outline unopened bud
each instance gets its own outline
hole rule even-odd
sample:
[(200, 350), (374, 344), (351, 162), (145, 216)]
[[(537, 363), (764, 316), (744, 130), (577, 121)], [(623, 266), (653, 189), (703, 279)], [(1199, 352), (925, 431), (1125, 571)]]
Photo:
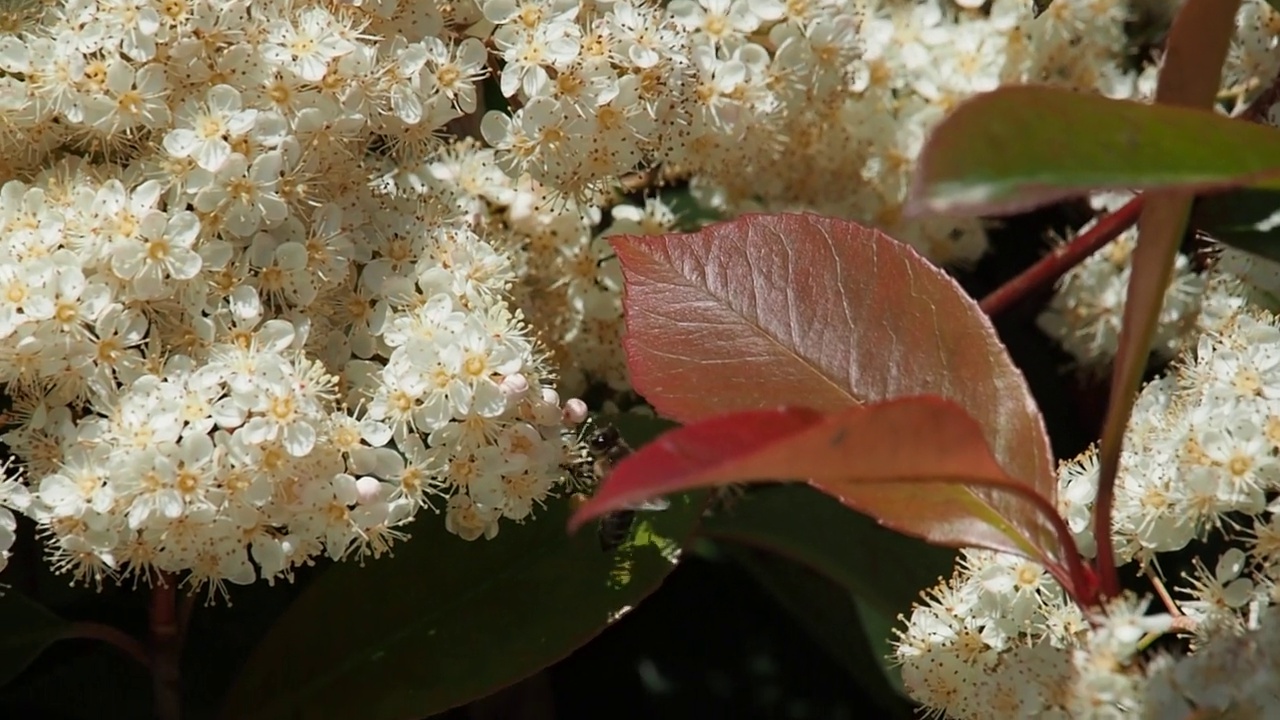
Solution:
[(571, 398), (564, 402), (562, 414), (563, 419), (566, 425), (575, 426), (580, 424), (587, 419), (589, 413), (588, 408), (585, 402), (578, 398)]
[(528, 391), (529, 387), (528, 381), (523, 374), (515, 373), (504, 378), (500, 385), (501, 390), (506, 397), (511, 398), (518, 398), (524, 395)]
[(545, 386), (541, 391), (541, 399), (544, 404), (550, 405), (558, 408), (560, 405), (560, 398), (557, 392), (553, 389)]

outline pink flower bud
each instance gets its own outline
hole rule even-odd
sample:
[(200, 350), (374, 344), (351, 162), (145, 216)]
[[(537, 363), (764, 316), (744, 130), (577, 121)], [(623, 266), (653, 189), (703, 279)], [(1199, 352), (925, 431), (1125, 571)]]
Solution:
[(564, 404), (562, 414), (563, 420), (567, 425), (574, 426), (583, 422), (588, 416), (588, 408), (585, 402), (578, 398), (569, 398)]
[(541, 391), (541, 398), (543, 403), (558, 408), (560, 405), (560, 398), (557, 392), (553, 389), (545, 386)]
[(517, 398), (524, 395), (528, 391), (529, 387), (528, 381), (523, 374), (515, 373), (504, 378), (500, 385), (501, 390), (506, 398)]

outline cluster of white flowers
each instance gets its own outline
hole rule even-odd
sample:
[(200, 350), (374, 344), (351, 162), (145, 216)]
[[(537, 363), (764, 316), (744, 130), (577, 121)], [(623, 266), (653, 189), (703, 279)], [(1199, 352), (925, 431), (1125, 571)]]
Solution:
[(446, 526), (463, 538), (494, 537), (502, 519), (520, 522), (556, 492), (574, 441), (561, 401), (597, 382), (622, 390), (629, 384), (619, 346), (621, 277), (606, 236), (670, 231), (678, 220), (662, 201), (623, 205), (610, 190), (622, 175), (688, 179), (699, 197), (722, 213), (803, 208), (874, 223), (942, 263), (972, 261), (986, 248), (979, 223), (901, 218), (912, 166), (927, 132), (959, 100), (1006, 82), (1043, 81), (1123, 97), (1140, 95), (1150, 79), (1122, 70), (1124, 4), (1119, 0), (1059, 0), (1037, 18), (1032, 1), (748, 0), (601, 1), (541, 0), (184, 0), (23, 0), (0, 9), (0, 379), (12, 403), (4, 438), (27, 475), (0, 490), (0, 560), (7, 551), (13, 511), (40, 523), (61, 566), (84, 578), (189, 571), (196, 585), (281, 577), (318, 554), (381, 553), (422, 507), (444, 510)]
[[(903, 218), (903, 207), (917, 157), (929, 132), (958, 102), (1006, 83), (1047, 83), (1119, 97), (1137, 97), (1150, 91), (1155, 76), (1149, 71), (1139, 74), (1124, 69), (1126, 1), (1120, 0), (1057, 0), (1036, 17), (1033, 3), (1020, 0), (995, 0), (989, 3), (885, 0), (855, 3), (860, 14), (857, 47), (845, 39), (856, 24), (843, 15), (828, 23), (787, 15), (774, 24), (765, 13), (752, 41), (767, 27), (771, 55), (755, 62), (761, 48), (733, 32), (727, 46), (743, 64), (732, 75), (746, 78), (737, 96), (758, 101), (731, 115), (745, 126), (729, 139), (703, 140), (697, 121), (678, 134), (689, 152), (661, 159), (693, 172), (700, 199), (731, 212), (802, 208), (874, 224), (940, 264), (963, 264), (979, 258), (988, 246), (985, 230), (977, 220)], [(825, 12), (829, 7), (819, 3), (787, 4), (787, 11)], [(707, 34), (695, 36), (693, 52), (709, 40)], [(843, 82), (833, 71), (836, 63), (846, 64)], [(705, 97), (705, 80), (693, 85)]]
[(1154, 658), (1145, 694), (1146, 718), (1230, 717), (1245, 720), (1265, 720), (1277, 715), (1277, 700), (1280, 696), (1280, 608), (1273, 606), (1266, 610), (1255, 629), (1237, 636), (1221, 636), (1192, 655), (1175, 662), (1171, 656), (1163, 655)]
[(1171, 625), (1170, 615), (1147, 615), (1147, 602), (1127, 595), (1114, 599), (1098, 617), (1087, 618), (1042, 567), (1028, 560), (994, 552), (965, 550), (955, 576), (926, 592), (924, 603), (915, 607), (895, 647), (907, 691), (933, 712), (957, 720), (995, 718), (1021, 718), (1121, 720), (1141, 716), (1143, 675), (1133, 672), (1140, 642), (1147, 634), (1166, 632)]
[[(1162, 577), (1190, 629), (1187, 640), (1193, 652), (1209, 651), (1272, 618), (1280, 576), (1280, 451), (1280, 318), (1246, 301), (1247, 289), (1234, 277), (1215, 270), (1205, 289), (1199, 322), (1167, 375), (1146, 385), (1136, 401), (1126, 437), (1111, 515), (1116, 562), (1149, 573), (1160, 573), (1163, 553), (1193, 553), (1193, 570), (1178, 577)], [(912, 614), (897, 651), (912, 696), (957, 718), (979, 718), (996, 702), (1019, 703), (1013, 717), (1041, 716), (1051, 710), (1073, 718), (1135, 717), (1142, 713), (1148, 673), (1170, 671), (1160, 663), (1131, 663), (1141, 635), (1168, 631), (1168, 616), (1143, 617), (1135, 606), (1125, 616), (1142, 630), (1127, 633), (1126, 650), (1098, 634), (1115, 630), (1112, 621), (1091, 627), (1035, 563), (993, 552), (966, 552), (964, 564)], [(1059, 467), (1058, 506), (1083, 555), (1093, 558), (1097, 549), (1091, 523), (1099, 476), (1096, 453), (1092, 449)], [(1263, 713), (1247, 717), (1269, 717), (1280, 710), (1273, 697)], [(1053, 656), (1028, 665), (1023, 656), (1038, 652)]]
[[(70, 2), (10, 5), (0, 38), (0, 306), (0, 378), (12, 402), (4, 440), (25, 468), (25, 480), (4, 486), (0, 501), (40, 524), (57, 567), (94, 582), (115, 574), (151, 581), (158, 572), (180, 573), (197, 588), (286, 577), (315, 556), (379, 555), (423, 507), (444, 510), (446, 526), (465, 539), (496, 535), (501, 519), (523, 521), (556, 490), (571, 445), (551, 367), (515, 299), (521, 235), (491, 232), (474, 209), (477, 202), (536, 208), (535, 189), (506, 177), (473, 145), (445, 146), (445, 124), (473, 111), (487, 54), (482, 40), (463, 36), (480, 11), (417, 3), (356, 6), (287, 2)], [(424, 179), (419, 193), (397, 188), (390, 168)], [(0, 540), (7, 551), (12, 517), (5, 510)], [(530, 211), (527, 223), (546, 222), (547, 211)]]

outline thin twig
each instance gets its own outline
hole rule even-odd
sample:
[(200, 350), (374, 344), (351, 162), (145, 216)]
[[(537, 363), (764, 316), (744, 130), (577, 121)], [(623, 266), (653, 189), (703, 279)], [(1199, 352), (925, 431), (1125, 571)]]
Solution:
[(102, 641), (115, 647), (147, 669), (151, 668), (151, 659), (144, 645), (137, 639), (117, 628), (97, 622), (74, 622), (61, 634), (60, 639), (86, 639)]
[(1164, 605), (1169, 614), (1175, 617), (1180, 617), (1184, 615), (1174, 599), (1172, 598), (1162, 580), (1148, 566), (1144, 571), (1152, 585), (1156, 594)]
[(1057, 248), (1020, 274), (1004, 284), (981, 300), (980, 307), (989, 317), (995, 317), (1008, 310), (1036, 291), (1049, 287), (1067, 272), (1135, 223), (1141, 211), (1142, 196), (1136, 196), (1119, 209), (1102, 217), (1087, 231), (1079, 235), (1070, 242)]

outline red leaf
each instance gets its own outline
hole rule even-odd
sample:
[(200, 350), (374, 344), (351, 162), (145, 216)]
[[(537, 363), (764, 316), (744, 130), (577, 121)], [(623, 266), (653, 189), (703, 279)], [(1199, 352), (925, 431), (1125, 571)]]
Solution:
[(980, 426), (957, 405), (937, 398), (917, 397), (828, 413), (792, 408), (739, 412), (712, 418), (665, 433), (618, 465), (595, 494), (571, 519), (571, 530), (592, 518), (659, 495), (749, 481), (804, 480), (889, 527), (941, 545), (990, 548), (1032, 557), (1045, 565), (1070, 589), (1078, 587), (1083, 574), (1069, 534), (1050, 501), (1031, 486), (1006, 474), (989, 451)]
[(986, 316), (949, 276), (897, 241), (855, 223), (809, 215), (749, 215), (693, 233), (648, 237), (623, 236), (613, 241), (625, 275), (626, 347), (634, 388), (662, 414), (684, 423), (735, 410), (803, 406), (825, 411), (908, 396), (937, 395), (957, 403), (975, 419), (1000, 466), (1052, 502), (1056, 487), (1052, 458), (1041, 417), (1019, 370), (1014, 366)]

